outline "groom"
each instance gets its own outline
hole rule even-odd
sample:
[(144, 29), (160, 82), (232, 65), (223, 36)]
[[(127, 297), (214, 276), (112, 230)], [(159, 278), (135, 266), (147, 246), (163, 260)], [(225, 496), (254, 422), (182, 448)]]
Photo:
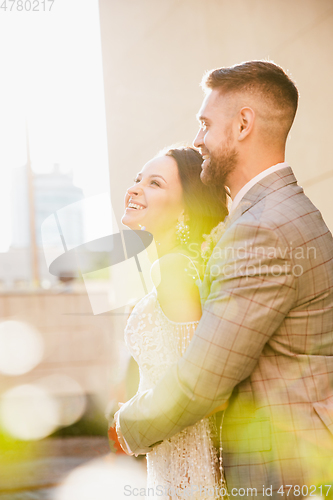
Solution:
[(193, 144), (203, 153), (201, 181), (229, 187), (232, 203), (225, 230), (209, 261), (201, 288), (203, 315), (189, 347), (177, 365), (170, 369), (157, 386), (136, 396), (120, 409), (118, 431), (134, 454), (146, 453), (157, 443), (170, 437), (201, 419), (221, 405), (228, 402), (223, 421), (223, 461), (228, 489), (232, 498), (269, 496), (273, 498), (299, 498), (310, 495), (326, 495), (333, 480), (333, 245), (332, 236), (320, 214), (298, 185), (292, 170), (284, 161), (286, 140), (297, 109), (298, 93), (294, 84), (279, 66), (265, 61), (251, 61), (236, 66), (214, 70), (205, 76), (204, 85), (206, 96), (199, 112), (200, 129)]

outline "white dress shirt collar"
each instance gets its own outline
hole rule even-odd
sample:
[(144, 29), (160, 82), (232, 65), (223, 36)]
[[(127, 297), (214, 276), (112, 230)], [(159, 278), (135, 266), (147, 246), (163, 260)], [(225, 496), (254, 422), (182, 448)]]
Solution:
[(246, 193), (258, 182), (268, 175), (278, 170), (289, 166), (286, 162), (282, 162), (270, 167), (260, 173), (243, 186), (232, 201), (230, 208), (229, 213), (232, 213)]

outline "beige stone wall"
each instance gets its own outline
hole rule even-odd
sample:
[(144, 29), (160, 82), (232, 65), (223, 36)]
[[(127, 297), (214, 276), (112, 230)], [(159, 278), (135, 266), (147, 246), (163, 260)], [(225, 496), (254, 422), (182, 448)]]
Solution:
[(23, 375), (11, 376), (0, 375), (0, 394), (10, 388), (23, 383), (33, 383), (44, 377), (53, 374), (60, 374), (69, 376), (78, 382), (85, 393), (98, 394), (107, 401), (109, 397), (110, 385), (117, 375), (119, 359), (118, 344), (122, 339), (118, 339), (116, 332), (121, 330), (114, 328), (115, 323), (112, 315), (93, 315), (91, 309), (87, 293), (84, 288), (82, 292), (64, 293), (43, 292), (27, 293), (14, 293), (0, 294), (0, 314), (1, 322), (12, 320), (18, 321), (33, 327), (42, 335), (44, 350), (43, 359), (34, 369)]
[(195, 117), (203, 98), (199, 83), (204, 71), (216, 67), (235, 64), (248, 59), (270, 58), (290, 72), (297, 84), (301, 96), (298, 114), (288, 143), (287, 158), (304, 190), (321, 211), (329, 227), (333, 230), (332, 194), (333, 190), (333, 175), (330, 120), (333, 107), (333, 0), (99, 0), (101, 24), (110, 171), (113, 206), (119, 218), (123, 210), (123, 195), (136, 173), (146, 161), (162, 147), (178, 141), (192, 141), (197, 129)]

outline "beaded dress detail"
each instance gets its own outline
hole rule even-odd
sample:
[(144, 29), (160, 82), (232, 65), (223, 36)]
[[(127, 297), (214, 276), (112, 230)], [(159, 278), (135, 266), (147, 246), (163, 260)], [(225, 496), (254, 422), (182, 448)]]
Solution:
[[(152, 488), (155, 495), (164, 500), (175, 499), (209, 500), (222, 498), (218, 492), (225, 486), (222, 477), (222, 463), (213, 444), (213, 439), (216, 435), (215, 417), (204, 419), (185, 429), (171, 438), (154, 447), (147, 455), (148, 481), (147, 488)], [(158, 301), (156, 288), (140, 300), (131, 313), (125, 331), (125, 341), (140, 370), (140, 382), (138, 392), (142, 392), (155, 386), (171, 365), (175, 364), (185, 351), (199, 322), (192, 322), (180, 323), (169, 320), (164, 313)]]

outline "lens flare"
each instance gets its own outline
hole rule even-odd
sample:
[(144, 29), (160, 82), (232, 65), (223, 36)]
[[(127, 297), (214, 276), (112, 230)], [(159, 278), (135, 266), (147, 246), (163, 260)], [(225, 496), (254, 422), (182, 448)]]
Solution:
[(4, 374), (13, 376), (17, 375), (21, 375), (28, 372), (38, 365), (42, 359), (44, 348), (42, 337), (38, 331), (28, 324), (18, 321), (11, 320), (0, 323), (0, 372)]
[(2, 394), (0, 402), (0, 411), (2, 426), (11, 435), (19, 439), (26, 440), (35, 440), (43, 438), (49, 435), (56, 429), (59, 419), (58, 405), (54, 399), (42, 388), (35, 385), (25, 384), (13, 388), (8, 390)]
[(55, 500), (71, 500), (75, 499), (86, 500), (96, 499), (101, 500), (119, 499), (124, 498), (134, 491), (134, 495), (146, 486), (146, 473), (142, 464), (137, 462), (132, 458), (120, 456), (94, 460), (88, 464), (77, 468), (69, 474), (60, 488), (56, 489)]

